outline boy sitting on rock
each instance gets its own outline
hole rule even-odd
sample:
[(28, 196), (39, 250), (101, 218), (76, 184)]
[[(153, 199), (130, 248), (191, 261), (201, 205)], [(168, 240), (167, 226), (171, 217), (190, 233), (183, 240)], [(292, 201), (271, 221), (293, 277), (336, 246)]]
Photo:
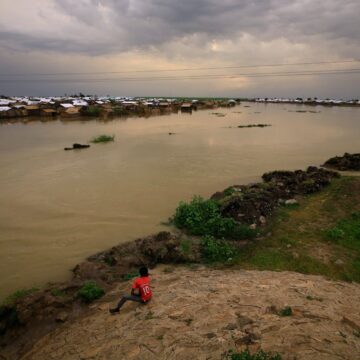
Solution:
[(127, 295), (123, 296), (116, 307), (109, 310), (111, 314), (118, 313), (120, 309), (127, 300), (133, 301), (145, 304), (150, 300), (152, 296), (152, 292), (150, 286), (150, 280), (147, 267), (141, 267), (139, 270), (140, 277), (136, 278), (132, 286), (131, 295)]

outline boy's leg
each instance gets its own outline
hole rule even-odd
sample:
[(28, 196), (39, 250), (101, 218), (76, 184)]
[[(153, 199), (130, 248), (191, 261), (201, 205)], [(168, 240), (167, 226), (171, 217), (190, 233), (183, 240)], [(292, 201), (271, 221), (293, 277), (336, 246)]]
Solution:
[(127, 295), (123, 296), (116, 307), (117, 308), (110, 309), (110, 312), (118, 312), (122, 306), (123, 306), (126, 301), (133, 301), (142, 303), (142, 301), (140, 295)]

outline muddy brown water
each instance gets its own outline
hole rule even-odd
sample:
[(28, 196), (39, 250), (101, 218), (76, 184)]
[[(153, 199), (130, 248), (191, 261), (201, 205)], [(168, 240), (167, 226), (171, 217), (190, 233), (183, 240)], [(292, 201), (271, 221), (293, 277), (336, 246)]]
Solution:
[[(242, 105), (229, 109), (204, 110), (187, 114), (175, 114), (144, 118), (115, 119), (107, 122), (94, 120), (80, 121), (59, 121), (0, 124), (0, 275), (0, 299), (19, 288), (45, 285), (49, 281), (62, 281), (70, 277), (70, 269), (89, 255), (120, 243), (167, 228), (161, 222), (166, 221), (181, 200), (189, 200), (195, 194), (207, 196), (230, 185), (257, 181), (264, 172), (276, 169), (294, 169), (321, 164), (331, 156), (360, 151), (360, 108), (335, 108), (272, 104), (251, 104), (248, 109)], [(85, 143), (94, 136), (102, 134), (115, 134), (115, 143), (95, 144), (88, 149), (64, 152), (63, 148), (76, 142)], [(272, 127), (237, 129), (236, 125), (269, 123)], [(296, 112), (296, 110), (319, 111), (315, 113)], [(226, 116), (216, 116), (214, 112), (222, 113)]]

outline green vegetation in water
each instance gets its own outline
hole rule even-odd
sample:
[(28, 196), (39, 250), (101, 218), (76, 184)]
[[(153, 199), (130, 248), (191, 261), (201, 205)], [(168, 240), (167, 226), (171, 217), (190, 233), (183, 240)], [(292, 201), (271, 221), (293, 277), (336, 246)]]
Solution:
[(219, 238), (230, 238), (238, 240), (256, 237), (256, 232), (245, 225), (238, 224), (234, 219), (223, 217), (220, 212), (220, 204), (214, 200), (205, 200), (199, 196), (195, 196), (190, 203), (181, 202), (177, 208), (172, 222), (180, 229), (186, 230), (189, 234), (198, 236), (209, 235)]
[(77, 293), (77, 294), (82, 300), (83, 301), (87, 303), (91, 303), (93, 301), (102, 297), (105, 293), (105, 292), (102, 288), (97, 285), (95, 281), (86, 281), (84, 284)]
[(227, 354), (227, 359), (230, 360), (280, 360), (283, 358), (278, 354), (273, 354), (260, 350), (252, 354), (251, 355), (250, 351), (247, 349), (240, 352), (229, 351)]
[(279, 315), (283, 317), (293, 316), (291, 315), (293, 315), (292, 308), (289, 306), (288, 306), (284, 308), (279, 311)]
[(214, 237), (210, 236), (205, 236), (202, 240), (201, 245), (201, 249), (203, 256), (207, 262), (224, 262), (231, 261), (237, 254), (236, 250), (228, 241), (224, 240), (215, 239)]
[(40, 290), (37, 288), (31, 288), (29, 289), (20, 289), (16, 291), (7, 297), (2, 304), (2, 306), (8, 307), (12, 307), (15, 306), (16, 302), (21, 299), (34, 293)]
[(102, 135), (95, 137), (89, 142), (96, 143), (104, 143), (114, 141), (115, 137), (115, 135), (109, 136), (111, 135)]

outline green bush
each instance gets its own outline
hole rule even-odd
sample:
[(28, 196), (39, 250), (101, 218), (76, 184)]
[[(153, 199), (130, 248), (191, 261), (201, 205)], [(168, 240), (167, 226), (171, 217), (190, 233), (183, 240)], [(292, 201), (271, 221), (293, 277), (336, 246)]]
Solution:
[(236, 249), (230, 244), (224, 240), (218, 240), (211, 236), (206, 236), (202, 239), (201, 246), (201, 250), (204, 257), (208, 262), (223, 262), (228, 261), (234, 257), (237, 253)]
[(329, 240), (334, 241), (343, 246), (355, 250), (360, 251), (360, 212), (353, 212), (350, 217), (341, 220), (333, 227), (325, 231), (325, 237)]
[(333, 227), (333, 228), (326, 230), (325, 234), (328, 239), (331, 240), (338, 240), (344, 237), (345, 233), (342, 229), (340, 229), (337, 227)]
[(278, 354), (272, 354), (265, 352), (262, 350), (260, 350), (255, 353), (251, 354), (249, 350), (247, 349), (240, 352), (241, 353), (230, 351), (228, 352), (227, 357), (230, 360), (281, 360), (281, 356)]
[(236, 225), (236, 221), (231, 218), (223, 218), (220, 213), (220, 206), (215, 200), (205, 200), (199, 196), (195, 196), (189, 204), (182, 202), (178, 206), (173, 220), (176, 227), (187, 230), (191, 235), (212, 235), (216, 237), (226, 237), (232, 232)]
[(77, 294), (84, 302), (89, 303), (93, 301), (102, 297), (105, 293), (105, 292), (102, 288), (97, 285), (95, 281), (86, 281), (82, 287), (78, 292)]
[(289, 306), (286, 307), (281, 310), (280, 309), (279, 315), (283, 317), (292, 316), (292, 308)]
[(225, 189), (223, 193), (224, 193), (225, 196), (231, 196), (235, 191), (236, 190), (232, 187), (229, 187)]
[(89, 142), (96, 143), (104, 143), (114, 141), (115, 137), (115, 135), (109, 136), (111, 135), (102, 135), (95, 137)]

